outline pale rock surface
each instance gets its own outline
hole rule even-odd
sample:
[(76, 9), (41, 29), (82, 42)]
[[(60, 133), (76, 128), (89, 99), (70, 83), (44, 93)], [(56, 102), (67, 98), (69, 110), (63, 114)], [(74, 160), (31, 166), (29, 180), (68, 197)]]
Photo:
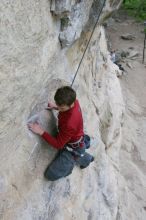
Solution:
[[(49, 182), (43, 178), (44, 171), (56, 154), (56, 150), (43, 141), (37, 136), (28, 131), (27, 126), (28, 121), (38, 121), (47, 130), (53, 134), (56, 132), (56, 113), (45, 110), (48, 100), (52, 102), (54, 93), (58, 87), (64, 84), (70, 84), (81, 57), (87, 41), (90, 35), (90, 31), (82, 34), (81, 38), (77, 41), (67, 50), (61, 50), (58, 40), (60, 29), (60, 22), (50, 14), (50, 3), (48, 0), (36, 1), (8, 1), (0, 1), (1, 15), (1, 33), (0, 37), (1, 49), (0, 57), (1, 97), (0, 115), (1, 119), (0, 128), (0, 144), (1, 142), (0, 154), (0, 219), (5, 220), (54, 220), (79, 219), (84, 220), (88, 219), (97, 220), (116, 220), (118, 212), (118, 161), (122, 135), (121, 130), (121, 124), (123, 119), (124, 107), (120, 85), (116, 73), (117, 69), (115, 65), (111, 62), (107, 48), (104, 30), (101, 26), (97, 27), (80, 69), (74, 85), (82, 108), (83, 113), (85, 130), (92, 138), (92, 146), (89, 151), (95, 156), (95, 162), (91, 164), (89, 168), (81, 170), (76, 166), (71, 175), (56, 182)], [(121, 1), (116, 1), (117, 5)]]
[(51, 12), (52, 12), (56, 15), (60, 15), (61, 16), (71, 11), (72, 1), (73, 0), (61, 0), (63, 1), (57, 0), (52, 0), (51, 3), (51, 10), (50, 8)]
[[(113, 22), (113, 28), (119, 29), (116, 35), (112, 28), (107, 28), (108, 34), (111, 41), (112, 47), (116, 49), (117, 45), (120, 52), (122, 50), (130, 53), (134, 50), (134, 54), (140, 54), (133, 59), (126, 57), (122, 65), (126, 64), (123, 68), (127, 69), (127, 74), (120, 78), (120, 82), (122, 89), (123, 96), (125, 105), (125, 112), (123, 121), (122, 126), (122, 142), (121, 147), (119, 153), (119, 168), (117, 169), (118, 173), (118, 194), (119, 202), (118, 207), (117, 220), (145, 220), (146, 218), (146, 98), (146, 72), (145, 65), (142, 64), (142, 60), (143, 44), (142, 45), (144, 35), (141, 32), (142, 24), (127, 16), (121, 9), (116, 16), (118, 19), (120, 16), (120, 23)], [(134, 41), (123, 41), (120, 37), (123, 33), (127, 33), (129, 30), (133, 33), (135, 33), (136, 37)], [(128, 68), (126, 65), (127, 62), (130, 62), (132, 68)], [(126, 25), (124, 24), (126, 19)]]
[(56, 14), (60, 20), (61, 17), (61, 31), (59, 37), (60, 42), (62, 47), (64, 47), (72, 45), (74, 41), (78, 39), (81, 35), (82, 31), (84, 31), (87, 27), (91, 29), (95, 24), (98, 19), (98, 23), (102, 22), (105, 17), (109, 16), (112, 12), (114, 10), (119, 7), (122, 1), (123, 0), (105, 0), (89, 0), (91, 1), (85, 0), (64, 0), (60, 1), (56, 0), (52, 0), (51, 5), (51, 10), (55, 16)]

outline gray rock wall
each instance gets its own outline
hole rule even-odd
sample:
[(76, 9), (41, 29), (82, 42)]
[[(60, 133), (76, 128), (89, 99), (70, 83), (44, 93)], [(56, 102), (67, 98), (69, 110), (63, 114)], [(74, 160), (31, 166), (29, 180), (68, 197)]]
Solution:
[(85, 0), (74, 1), (68, 0), (59, 1), (57, 0), (52, 0), (51, 3), (51, 10), (53, 14), (54, 15), (61, 20), (61, 31), (59, 37), (60, 42), (62, 47), (71, 46), (74, 42), (74, 41), (78, 39), (83, 31), (88, 27), (88, 28), (92, 29), (97, 21), (98, 21), (98, 23), (102, 22), (104, 18), (110, 14), (115, 9), (119, 7), (122, 1), (123, 0), (110, 0), (112, 1), (106, 0), (89, 0), (91, 1)]
[[(75, 168), (71, 176), (62, 179), (55, 183), (47, 182), (42, 175), (46, 167), (51, 161), (57, 152), (54, 149), (35, 135), (28, 131), (27, 124), (28, 120), (37, 120), (50, 132), (54, 135), (56, 128), (55, 124), (56, 118), (54, 113), (45, 110), (48, 100), (53, 100), (53, 95), (57, 87), (65, 83), (70, 84), (81, 57), (91, 31), (85, 28), (88, 18), (91, 16), (92, 2), (84, 1), (72, 1), (70, 6), (70, 1), (62, 1), (63, 7), (58, 7), (57, 11), (67, 8), (67, 14), (73, 8), (78, 8), (77, 12), (77, 16), (81, 16), (86, 14), (86, 16), (78, 20), (75, 14), (71, 21), (75, 20), (81, 24), (75, 29), (79, 39), (75, 38), (68, 49), (61, 49), (58, 38), (61, 30), (60, 17), (60, 13), (56, 15), (52, 14), (52, 6), (48, 0), (28, 0), (24, 1), (18, 0), (12, 1), (6, 0), (0, 2), (1, 13), (0, 40), (1, 53), (0, 54), (0, 88), (1, 94), (0, 99), (1, 103), (0, 110), (0, 177), (0, 218), (3, 220), (30, 220), (85, 219), (114, 220), (116, 216), (118, 204), (117, 189), (117, 178), (115, 165), (121, 138), (121, 122), (124, 109), (120, 86), (116, 74), (116, 67), (112, 65), (106, 45), (106, 41), (104, 31), (99, 25), (96, 30), (74, 85), (81, 103), (85, 124), (85, 131), (91, 135), (92, 139), (92, 146), (91, 151), (95, 158), (95, 163), (91, 165), (88, 169), (82, 171), (78, 168)], [(79, 7), (79, 4), (85, 7)], [(107, 10), (108, 4), (105, 9)]]

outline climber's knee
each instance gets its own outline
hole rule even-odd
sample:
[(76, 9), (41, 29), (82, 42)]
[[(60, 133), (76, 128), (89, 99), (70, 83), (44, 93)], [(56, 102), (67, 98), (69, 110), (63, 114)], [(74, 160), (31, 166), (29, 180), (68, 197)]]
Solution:
[(47, 169), (44, 173), (44, 177), (49, 181), (55, 181), (59, 179), (61, 177), (56, 176), (54, 172), (53, 174), (50, 170)]

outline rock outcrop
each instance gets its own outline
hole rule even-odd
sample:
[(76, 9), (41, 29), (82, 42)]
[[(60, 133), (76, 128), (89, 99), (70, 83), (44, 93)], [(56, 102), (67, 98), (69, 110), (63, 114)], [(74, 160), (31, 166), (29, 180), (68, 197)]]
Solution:
[(85, 1), (81, 0), (72, 1), (70, 0), (66, 0), (60, 1), (56, 0), (52, 0), (51, 5), (51, 9), (52, 13), (58, 17), (60, 19), (61, 23), (61, 31), (59, 37), (60, 42), (62, 47), (64, 47), (72, 45), (76, 39), (77, 40), (81, 35), (82, 31), (83, 31), (88, 27), (92, 28), (95, 24), (98, 19), (99, 24), (105, 17), (109, 16), (114, 9), (119, 7), (119, 6), (122, 1), (118, 0), (118, 1), (93, 0), (90, 1), (86, 0)]
[[(0, 1), (1, 15), (1, 33), (0, 37), (1, 47), (0, 61), (1, 93), (1, 110), (0, 139), (1, 143), (0, 154), (0, 218), (3, 220), (32, 220), (55, 220), (78, 219), (113, 220), (117, 218), (118, 210), (118, 160), (122, 134), (121, 129), (124, 111), (124, 106), (119, 81), (116, 75), (118, 68), (111, 62), (107, 48), (105, 35), (103, 27), (98, 24), (74, 84), (83, 112), (85, 130), (92, 138), (92, 146), (90, 150), (95, 157), (95, 162), (88, 168), (81, 171), (77, 166), (71, 175), (56, 182), (48, 182), (44, 179), (43, 174), (46, 167), (52, 160), (57, 152), (54, 149), (28, 130), (27, 125), (28, 120), (35, 121), (39, 121), (45, 129), (54, 134), (56, 131), (56, 113), (45, 110), (48, 100), (52, 101), (55, 90), (61, 85), (66, 84), (70, 84), (83, 53), (91, 32), (90, 26), (91, 22), (95, 20), (93, 16), (98, 8), (98, 3), (103, 3), (103, 1), (52, 1), (52, 5), (48, 0), (38, 1), (34, 0), (28, 1), (8, 1)], [(115, 9), (119, 5), (120, 1), (107, 1), (102, 15), (102, 19), (106, 17), (111, 10), (113, 5)], [(66, 25), (66, 30), (60, 31), (60, 20), (64, 18), (64, 14), (69, 21)], [(61, 49), (58, 37), (60, 36), (64, 46), (70, 45), (69, 48)], [(93, 10), (95, 4), (97, 7)]]

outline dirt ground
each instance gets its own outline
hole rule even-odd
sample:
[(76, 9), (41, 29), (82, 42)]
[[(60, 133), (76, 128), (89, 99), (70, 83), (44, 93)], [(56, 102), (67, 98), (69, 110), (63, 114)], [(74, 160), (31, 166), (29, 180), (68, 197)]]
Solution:
[[(119, 215), (118, 219), (133, 220), (142, 220), (146, 219), (146, 48), (145, 51), (145, 64), (142, 64), (142, 59), (144, 40), (144, 34), (143, 32), (144, 28), (143, 23), (140, 23), (129, 17), (124, 13), (120, 11), (109, 21), (106, 29), (111, 49), (114, 49), (118, 51), (136, 51), (139, 55), (135, 57), (131, 58), (125, 58), (121, 63), (127, 72), (119, 78), (125, 103), (125, 115), (123, 129), (123, 136), (122, 145), (120, 153), (120, 171), (121, 175), (125, 182), (125, 187), (121, 185), (121, 194), (119, 197)], [(124, 40), (119, 36), (130, 33), (136, 38), (133, 40)]]

